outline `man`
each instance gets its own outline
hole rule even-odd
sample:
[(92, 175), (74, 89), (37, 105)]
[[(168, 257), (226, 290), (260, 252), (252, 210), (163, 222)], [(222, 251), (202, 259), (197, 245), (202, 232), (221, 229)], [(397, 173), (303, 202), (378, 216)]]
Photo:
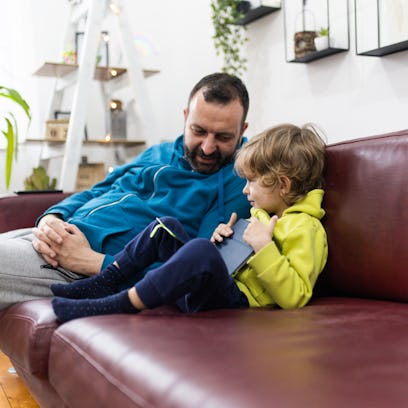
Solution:
[(243, 134), (248, 126), (246, 120), (249, 104), (249, 98), (245, 85), (238, 78), (222, 73), (215, 73), (202, 78), (191, 91), (184, 114), (184, 134), (171, 143), (165, 143), (149, 148), (129, 164), (117, 168), (104, 180), (89, 190), (75, 194), (49, 209), (37, 222), (32, 234), (25, 231), (14, 231), (0, 236), (0, 254), (2, 261), (0, 272), (0, 310), (13, 303), (35, 298), (52, 296), (49, 286), (55, 282), (67, 282), (96, 274), (104, 267), (113, 261), (113, 255), (154, 219), (166, 215), (175, 217), (181, 222), (191, 237), (210, 237), (213, 230), (221, 222), (225, 222), (234, 210), (242, 218), (249, 216), (249, 204), (241, 193), (245, 182), (233, 172), (233, 158), (238, 147), (242, 144)]

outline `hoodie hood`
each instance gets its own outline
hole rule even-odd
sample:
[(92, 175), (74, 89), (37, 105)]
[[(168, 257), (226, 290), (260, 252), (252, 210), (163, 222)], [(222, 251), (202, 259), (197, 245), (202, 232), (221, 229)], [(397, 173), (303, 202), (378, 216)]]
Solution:
[(322, 202), (324, 194), (324, 190), (320, 189), (314, 189), (306, 194), (306, 196), (288, 208), (283, 212), (282, 216), (292, 213), (305, 213), (318, 219), (322, 219), (325, 214), (325, 212), (321, 207)]

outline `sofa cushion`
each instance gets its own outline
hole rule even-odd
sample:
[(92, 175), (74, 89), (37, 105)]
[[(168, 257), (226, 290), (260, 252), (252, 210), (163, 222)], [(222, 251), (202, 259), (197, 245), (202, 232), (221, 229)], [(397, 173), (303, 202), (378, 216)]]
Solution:
[(326, 407), (365, 406), (408, 406), (406, 362), (408, 358), (406, 342), (408, 335), (408, 307), (402, 303), (339, 298), (322, 298), (299, 310), (269, 310), (265, 309), (223, 310), (186, 315), (136, 315), (102, 316), (75, 320), (61, 326), (53, 335), (51, 347), (49, 373), (50, 382), (68, 406), (77, 408), (100, 407), (216, 407), (247, 407), (268, 408), (272, 406), (315, 406)]
[(0, 323), (0, 349), (28, 373), (34, 374), (40, 377), (46, 377), (48, 369), (48, 360), (50, 343), (52, 334), (58, 325), (49, 299), (43, 299), (41, 300), (33, 300), (16, 304), (8, 308), (1, 314)]
[(348, 141), (331, 145), (327, 149), (326, 191), (324, 204), (327, 214), (324, 221), (329, 243), (329, 257), (326, 269), (321, 278), (340, 293), (354, 296), (403, 301), (408, 301), (408, 252), (407, 248), (408, 236), (408, 130), (379, 136)]

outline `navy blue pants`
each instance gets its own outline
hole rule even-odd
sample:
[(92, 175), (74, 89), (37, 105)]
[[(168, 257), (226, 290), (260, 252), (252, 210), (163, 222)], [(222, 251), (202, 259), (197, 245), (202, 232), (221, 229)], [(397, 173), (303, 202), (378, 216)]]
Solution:
[(150, 236), (159, 222), (155, 221), (126, 245), (126, 247), (114, 257), (122, 273), (127, 271), (136, 273), (156, 262), (164, 262), (160, 266), (147, 272), (143, 279), (136, 283), (135, 287), (140, 298), (147, 308), (153, 308), (163, 305), (175, 304), (184, 312), (195, 312), (205, 310), (225, 308), (241, 308), (249, 306), (247, 298), (240, 290), (232, 278), (228, 273), (224, 262), (217, 249), (209, 240), (200, 238), (190, 239), (180, 223), (176, 219), (169, 217), (160, 218), (181, 240), (175, 238), (162, 228), (157, 229), (154, 236)]

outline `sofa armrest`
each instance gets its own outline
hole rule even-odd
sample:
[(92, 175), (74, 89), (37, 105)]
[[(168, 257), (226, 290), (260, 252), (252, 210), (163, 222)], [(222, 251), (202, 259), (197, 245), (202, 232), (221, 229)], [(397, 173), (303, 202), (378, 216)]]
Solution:
[(52, 205), (62, 200), (73, 193), (61, 193), (42, 193), (22, 194), (8, 195), (0, 197), (0, 233), (19, 228), (33, 227), (37, 218), (48, 208)]

